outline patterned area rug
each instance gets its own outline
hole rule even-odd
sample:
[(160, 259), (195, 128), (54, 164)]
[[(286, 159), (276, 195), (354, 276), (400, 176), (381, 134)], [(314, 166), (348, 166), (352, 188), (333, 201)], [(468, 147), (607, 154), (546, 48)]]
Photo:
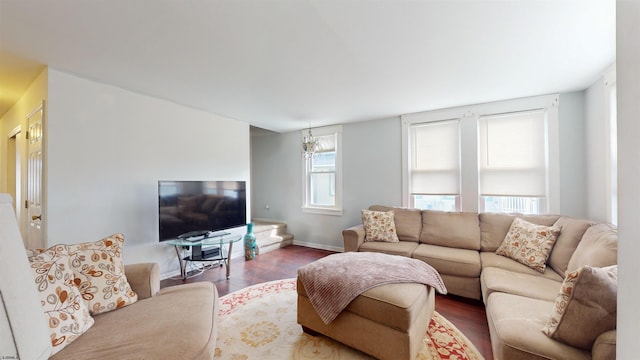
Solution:
[[(314, 337), (302, 332), (301, 326), (296, 322), (297, 301), (296, 284), (295, 279), (284, 279), (255, 285), (224, 296), (220, 298), (221, 306), (216, 347), (215, 359), (241, 360), (262, 359), (348, 359), (371, 359), (371, 357), (323, 336)], [(471, 342), (451, 323), (436, 312), (431, 320), (428, 331), (423, 341), (424, 345), (417, 358), (421, 360), (454, 359), (458, 360), (471, 359), (484, 359)]]

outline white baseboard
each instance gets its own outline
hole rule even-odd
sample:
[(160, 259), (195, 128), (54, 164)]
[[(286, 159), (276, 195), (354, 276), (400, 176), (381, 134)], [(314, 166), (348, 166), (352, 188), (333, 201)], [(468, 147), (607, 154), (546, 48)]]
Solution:
[(342, 247), (330, 246), (328, 245), (309, 242), (302, 241), (296, 240), (294, 237), (293, 244), (296, 245), (313, 248), (324, 250), (339, 252), (344, 252), (344, 248)]

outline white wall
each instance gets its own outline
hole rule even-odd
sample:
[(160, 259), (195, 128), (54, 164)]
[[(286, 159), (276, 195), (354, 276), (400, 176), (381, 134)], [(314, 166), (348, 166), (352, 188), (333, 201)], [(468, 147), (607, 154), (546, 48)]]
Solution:
[(158, 242), (158, 210), (157, 183), (158, 179), (173, 180), (249, 180), (249, 128), (248, 124), (74, 76), (54, 69), (49, 69), (48, 139), (46, 153), (48, 174), (47, 187), (47, 244), (93, 241), (116, 232), (123, 232), (126, 238), (124, 257), (125, 263), (142, 262), (159, 262), (162, 274), (173, 273), (179, 268), (174, 249)]
[(637, 38), (640, 33), (640, 1), (617, 1), (617, 66), (618, 132), (619, 243), (618, 256), (619, 269), (617, 337), (618, 345), (617, 358), (622, 359), (637, 359), (638, 325), (640, 321), (640, 310), (637, 304), (640, 297), (640, 288), (637, 283), (640, 275), (640, 263), (637, 258), (640, 253), (640, 212), (638, 208), (640, 201), (640, 144), (638, 140), (640, 133), (640, 58), (640, 43)]
[[(294, 242), (311, 246), (341, 251), (343, 247), (341, 232), (344, 228), (361, 223), (361, 209), (377, 204), (402, 206), (401, 125), (399, 116), (387, 119), (343, 124), (344, 216), (332, 216), (303, 213), (301, 209), (302, 201), (302, 183), (300, 146), (301, 136), (299, 131), (286, 133), (257, 136), (252, 137), (252, 175), (254, 203), (252, 211), (254, 217), (287, 221), (289, 232), (295, 236)], [(566, 167), (561, 173), (561, 208), (564, 215), (579, 217), (584, 215), (586, 193), (584, 160), (580, 158), (584, 152), (584, 140), (579, 137), (584, 131), (584, 96), (582, 92), (560, 94), (560, 113), (561, 164)]]

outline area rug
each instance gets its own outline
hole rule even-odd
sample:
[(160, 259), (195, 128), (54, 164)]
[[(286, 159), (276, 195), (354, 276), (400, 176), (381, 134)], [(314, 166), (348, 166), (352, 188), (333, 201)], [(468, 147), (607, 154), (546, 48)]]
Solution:
[[(367, 355), (321, 335), (314, 337), (302, 332), (302, 328), (297, 322), (297, 296), (295, 279), (285, 279), (259, 284), (231, 293), (220, 298), (221, 307), (219, 315), (218, 336), (214, 358), (231, 360), (274, 359), (282, 360), (293, 359), (299, 360), (308, 359), (338, 359), (343, 360), (372, 359)], [(423, 360), (453, 359), (458, 360), (483, 358), (472, 343), (449, 321), (435, 312), (423, 341), (424, 345), (416, 359)]]

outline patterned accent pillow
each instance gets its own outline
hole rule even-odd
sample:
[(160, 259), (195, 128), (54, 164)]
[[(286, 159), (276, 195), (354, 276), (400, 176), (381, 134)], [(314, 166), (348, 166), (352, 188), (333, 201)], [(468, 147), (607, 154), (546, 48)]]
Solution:
[(602, 333), (616, 328), (617, 304), (617, 265), (601, 268), (586, 266), (567, 274), (554, 304), (551, 315), (542, 330), (543, 333), (552, 338), (576, 347), (590, 351), (597, 337)]
[(496, 254), (505, 256), (517, 261), (539, 272), (544, 273), (547, 260), (560, 232), (560, 228), (554, 226), (550, 226), (537, 225), (526, 221), (520, 218), (516, 218), (512, 223), (508, 232), (503, 241), (496, 251)]
[(79, 288), (83, 298), (87, 304), (92, 315), (110, 311), (136, 302), (138, 297), (129, 284), (124, 271), (124, 264), (122, 260), (122, 249), (125, 237), (121, 234), (115, 234), (95, 242), (68, 245), (70, 263), (75, 275), (75, 284)]
[(52, 355), (58, 352), (77, 338), (94, 324), (94, 320), (90, 315), (78, 289), (74, 283), (74, 274), (70, 267), (66, 245), (57, 245), (47, 249), (41, 250), (29, 257), (30, 264), (41, 300), (41, 304), (48, 322), (52, 346)]
[(394, 211), (383, 212), (379, 211), (374, 211), (363, 209), (362, 212), (362, 219), (365, 230), (365, 241), (399, 242), (396, 231), (394, 219)]

